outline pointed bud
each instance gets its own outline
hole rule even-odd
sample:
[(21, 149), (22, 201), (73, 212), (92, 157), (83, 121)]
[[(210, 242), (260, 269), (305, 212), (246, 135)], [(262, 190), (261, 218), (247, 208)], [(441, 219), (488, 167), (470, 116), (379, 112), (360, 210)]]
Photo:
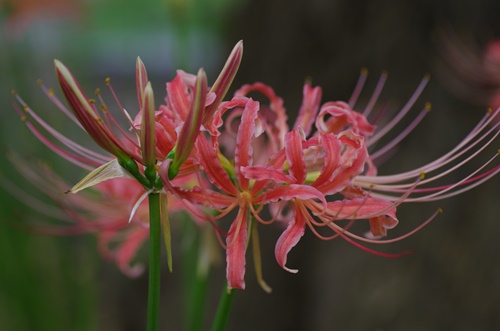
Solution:
[(156, 163), (155, 144), (155, 115), (154, 96), (150, 81), (148, 82), (144, 89), (143, 94), (143, 98), (141, 103), (143, 107), (142, 110), (142, 114), (141, 133), (140, 138), (142, 155), (145, 167), (152, 169)]
[(196, 139), (200, 131), (200, 127), (202, 122), (203, 112), (204, 111), (208, 87), (207, 86), (207, 81), (205, 73), (203, 69), (199, 69), (197, 76), (195, 96), (192, 102), (190, 110), (179, 135), (176, 147), (175, 155), (169, 170), (169, 178), (172, 179), (176, 176), (182, 163), (187, 159), (194, 145)]
[(102, 148), (119, 158), (128, 158), (129, 154), (119, 141), (118, 137), (108, 128), (90, 100), (84, 93), (71, 73), (64, 64), (54, 59), (56, 75), (63, 93), (70, 107), (78, 120), (94, 141)]
[(142, 109), (142, 106), (144, 91), (148, 82), (147, 72), (144, 64), (140, 58), (141, 57), (138, 57), (136, 63), (136, 86), (139, 109)]
[(235, 46), (232, 51), (225, 64), (225, 65), (211, 89), (210, 92), (214, 92), (216, 95), (214, 102), (207, 107), (203, 116), (203, 122), (204, 124), (210, 121), (210, 120), (216, 111), (218, 107), (223, 100), (229, 89), (237, 72), (241, 62), (243, 53), (243, 42), (241, 39)]

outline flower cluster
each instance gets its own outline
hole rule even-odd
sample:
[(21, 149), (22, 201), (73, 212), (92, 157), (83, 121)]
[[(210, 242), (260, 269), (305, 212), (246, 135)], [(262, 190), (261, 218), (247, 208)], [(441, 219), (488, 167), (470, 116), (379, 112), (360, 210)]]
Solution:
[[(481, 166), (463, 178), (443, 185), (438, 180), (465, 165), (494, 142), (500, 132), (499, 110), (488, 113), (465, 138), (446, 154), (415, 169), (391, 175), (378, 176), (377, 164), (391, 155), (395, 146), (411, 132), (431, 109), (427, 103), (407, 126), (397, 131), (402, 119), (409, 114), (429, 79), (424, 78), (406, 104), (384, 125), (375, 125), (369, 118), (380, 118), (374, 108), (387, 76), (382, 75), (372, 97), (362, 112), (357, 111), (357, 101), (367, 75), (363, 70), (350, 102), (336, 101), (322, 102), (322, 89), (308, 83), (304, 85), (302, 103), (293, 126), (289, 127), (283, 100), (268, 86), (261, 83), (245, 85), (236, 91), (231, 99), (223, 101), (241, 61), (242, 42), (236, 45), (218, 79), (210, 88), (202, 68), (195, 76), (179, 70), (174, 80), (166, 84), (166, 103), (156, 108), (144, 65), (138, 60), (136, 81), (139, 111), (134, 120), (122, 107), (108, 81), (112, 93), (120, 110), (128, 121), (134, 137), (118, 126), (102, 99), (99, 113), (95, 101), (88, 98), (65, 66), (56, 60), (56, 74), (71, 111), (48, 88), (42, 87), (58, 107), (93, 138), (109, 155), (98, 154), (66, 138), (46, 123), (16, 94), (17, 98), (29, 116), (26, 122), (31, 131), (50, 148), (68, 160), (92, 172), (69, 191), (75, 193), (90, 186), (107, 193), (110, 185), (122, 193), (109, 199), (124, 199), (123, 192), (130, 192), (129, 184), (110, 184), (128, 177), (134, 178), (135, 201), (126, 200), (134, 216), (147, 194), (158, 193), (175, 202), (175, 207), (163, 208), (168, 212), (184, 209), (200, 222), (210, 222), (226, 252), (227, 279), (229, 288), (245, 289), (245, 257), (248, 246), (252, 245), (257, 279), (264, 290), (271, 290), (262, 278), (258, 235), (259, 227), (273, 223), (281, 224), (284, 229), (275, 246), (275, 258), (280, 266), (290, 272), (298, 271), (287, 267), (287, 255), (308, 229), (321, 239), (342, 238), (365, 250), (384, 256), (395, 256), (370, 249), (363, 243), (389, 243), (410, 235), (429, 222), (438, 214), (438, 210), (413, 231), (397, 238), (381, 239), (399, 223), (395, 212), (402, 203), (432, 201), (450, 197), (475, 187), (500, 172), (496, 153)], [(367, 234), (357, 234), (350, 229), (357, 220), (367, 220)], [(94, 221), (92, 230), (108, 227), (104, 222)], [(260, 94), (269, 102), (258, 102), (249, 95)], [(49, 139), (46, 133), (62, 143), (63, 147)]]

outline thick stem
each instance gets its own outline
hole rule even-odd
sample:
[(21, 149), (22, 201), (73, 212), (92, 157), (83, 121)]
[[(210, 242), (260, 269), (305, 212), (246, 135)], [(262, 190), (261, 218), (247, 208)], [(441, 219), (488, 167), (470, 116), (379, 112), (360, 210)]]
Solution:
[(150, 260), (149, 273), (148, 298), (147, 331), (157, 331), (158, 329), (160, 295), (160, 272), (161, 238), (160, 208), (159, 201), (159, 194), (155, 193), (149, 195), (150, 230)]
[(232, 289), (228, 289), (227, 284), (224, 287), (219, 303), (211, 331), (225, 331), (227, 323), (231, 306), (233, 300), (234, 292), (236, 292)]

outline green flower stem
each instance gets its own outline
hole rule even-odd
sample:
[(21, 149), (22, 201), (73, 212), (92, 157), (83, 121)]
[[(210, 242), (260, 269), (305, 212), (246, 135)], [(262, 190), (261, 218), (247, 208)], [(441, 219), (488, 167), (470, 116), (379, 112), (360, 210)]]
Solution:
[(223, 331), (226, 329), (226, 325), (229, 317), (229, 314), (235, 290), (229, 290), (226, 283), (224, 287), (219, 303), (214, 320), (211, 331)]
[(160, 272), (161, 238), (160, 210), (159, 199), (159, 194), (155, 193), (151, 193), (148, 198), (149, 198), (150, 228), (150, 257), (148, 293), (148, 304), (147, 327), (147, 331), (158, 331), (159, 314), (160, 292)]

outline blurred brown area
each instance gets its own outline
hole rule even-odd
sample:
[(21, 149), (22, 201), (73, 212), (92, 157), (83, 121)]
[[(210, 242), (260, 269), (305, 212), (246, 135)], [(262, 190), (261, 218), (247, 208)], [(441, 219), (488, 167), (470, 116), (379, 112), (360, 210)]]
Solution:
[[(445, 212), (420, 232), (398, 243), (376, 248), (386, 252), (414, 251), (413, 255), (392, 259), (371, 255), (339, 239), (324, 242), (308, 232), (289, 256), (288, 266), (300, 269), (298, 274), (290, 274), (278, 267), (274, 257), (274, 245), (282, 229), (276, 226), (260, 227), (264, 278), (274, 291), (269, 295), (259, 288), (254, 276), (252, 257), (248, 254), (246, 281), (247, 289), (236, 293), (228, 330), (465, 330), (500, 330), (500, 261), (498, 257), (500, 224), (500, 198), (499, 177), (489, 182), (457, 197), (431, 204), (410, 204), (401, 206), (398, 212), (400, 224), (394, 233), (405, 233), (428, 218), (440, 206)], [(389, 73), (388, 81), (380, 99), (395, 107), (404, 105), (425, 73), (433, 74), (439, 53), (434, 31), (443, 24), (478, 38), (478, 44), (500, 35), (500, 2), (491, 0), (477, 1), (356, 1), (340, 0), (284, 1), (247, 0), (225, 13), (218, 41), (220, 62), (237, 40), (243, 39), (245, 44), (243, 62), (234, 85), (261, 81), (273, 87), (291, 113), (299, 109), (305, 78), (323, 87), (323, 101), (349, 99), (361, 68), (366, 67), (370, 72), (363, 100), (368, 99), (380, 73), (386, 69)], [(3, 279), (12, 283), (18, 268), (28, 281), (42, 282), (53, 293), (66, 292), (73, 295), (79, 285), (91, 299), (81, 294), (65, 297), (56, 308), (65, 316), (81, 308), (76, 300), (87, 299), (97, 316), (95, 323), (82, 323), (88, 328), (73, 326), (74, 330), (143, 330), (146, 313), (147, 275), (133, 281), (120, 274), (114, 265), (97, 262), (94, 242), (72, 238), (36, 239), (28, 237), (24, 254), (37, 261), (35, 266), (28, 268), (16, 266), (15, 260)], [(457, 98), (434, 76), (416, 106), (417, 113), (427, 100), (433, 104), (433, 110), (412, 135), (401, 143), (397, 154), (380, 168), (381, 175), (412, 169), (434, 159), (449, 150), (464, 137), (484, 113), (485, 109)], [(89, 70), (89, 60), (74, 59), (79, 40), (63, 39), (68, 61), (88, 65), (75, 68), (79, 75), (86, 77), (90, 88), (111, 71), (117, 73), (119, 85), (126, 81), (133, 87), (133, 66), (124, 74), (115, 69), (120, 53), (130, 57), (130, 63), (144, 52), (154, 60), (154, 48), (175, 44), (171, 39), (154, 41), (132, 33), (134, 23), (127, 22), (127, 35), (102, 43), (94, 33), (92, 43), (111, 47), (91, 52), (88, 39), (84, 43), (86, 56), (96, 61)], [(174, 273), (163, 272), (161, 325), (166, 330), (180, 330), (182, 321), (181, 285), (179, 239), (174, 245)], [(222, 264), (213, 273), (208, 301), (207, 330), (224, 282), (225, 272)], [(9, 305), (0, 292), (0, 317), (26, 319), (27, 308)], [(158, 81), (158, 90), (173, 75), (170, 65), (151, 64), (156, 70), (151, 76)], [(14, 135), (26, 149), (34, 139), (16, 122)], [(205, 66), (206, 57), (217, 71), (213, 55), (205, 57), (202, 48), (197, 56), (191, 56), (190, 67)], [(47, 70), (36, 73), (45, 78), (52, 71), (50, 57), (59, 57), (57, 48), (42, 53)], [(30, 296), (42, 306), (48, 291), (25, 293), (12, 288), (9, 295)], [(42, 61), (34, 59), (15, 71), (36, 80), (31, 69)], [(3, 141), (8, 141), (6, 118), (17, 118), (13, 112), (2, 116)], [(57, 263), (41, 260), (37, 249), (60, 258)], [(2, 107), (10, 107), (5, 100), (12, 85), (2, 83)], [(18, 254), (7, 250), (17, 243), (13, 240), (3, 242), (4, 256)], [(80, 320), (76, 318), (64, 324), (50, 323), (42, 330), (57, 330), (50, 325), (63, 325), (62, 330)], [(67, 271), (52, 278), (50, 269)], [(2, 200), (3, 208), (11, 208), (11, 200)], [(112, 51), (114, 61), (101, 60)], [(476, 166), (497, 150), (492, 148), (491, 153), (476, 162)], [(134, 42), (119, 44), (128, 37)], [(192, 44), (201, 39), (194, 38), (185, 44)], [(40, 311), (53, 313), (49, 306)], [(65, 264), (64, 269), (57, 269), (56, 264)], [(59, 249), (66, 250), (61, 258)], [(15, 330), (29, 330), (18, 326)]]

